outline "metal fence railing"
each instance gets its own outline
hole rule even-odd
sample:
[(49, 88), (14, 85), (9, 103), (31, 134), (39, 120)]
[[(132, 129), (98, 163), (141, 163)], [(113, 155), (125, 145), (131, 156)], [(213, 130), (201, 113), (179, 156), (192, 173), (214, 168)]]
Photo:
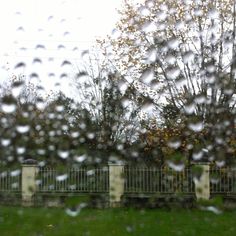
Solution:
[(228, 168), (211, 168), (210, 171), (210, 191), (212, 195), (227, 195), (236, 194), (236, 169)]
[(125, 193), (141, 193), (139, 194), (146, 193), (158, 193), (169, 194), (178, 193), (193, 194), (195, 190), (194, 191), (194, 186), (192, 173), (191, 169), (184, 169), (183, 171), (179, 172), (169, 169), (161, 168), (163, 169), (153, 167), (149, 168), (143, 167), (142, 168), (138, 167), (130, 167), (126, 166), (124, 170), (125, 186)]
[[(123, 174), (124, 180), (124, 194), (193, 194), (195, 193), (194, 176), (193, 172), (191, 168), (187, 168), (182, 171), (178, 172), (168, 168), (148, 167), (143, 167), (125, 166)], [(70, 168), (63, 171), (45, 167), (39, 169), (36, 180), (37, 186), (37, 193), (48, 193), (52, 194), (57, 192), (62, 193), (109, 193), (109, 167), (106, 166), (101, 168)], [(210, 192), (211, 196), (221, 195), (223, 196), (232, 195), (236, 195), (236, 169), (230, 168), (216, 168), (210, 167)], [(21, 172), (20, 168), (15, 170), (0, 170), (0, 195), (20, 193), (22, 188)]]
[(78, 192), (82, 193), (91, 192), (96, 193), (109, 192), (109, 171), (107, 166), (103, 168), (96, 168), (92, 169), (84, 168), (78, 168), (80, 169), (72, 168), (68, 169), (62, 173), (58, 170), (50, 168), (41, 168), (38, 173), (37, 178), (37, 192), (52, 192), (50, 193), (59, 192), (65, 192), (63, 193), (69, 192), (73, 193)]
[(21, 191), (21, 171), (18, 169), (14, 170), (1, 170), (0, 173), (0, 193), (17, 193)]

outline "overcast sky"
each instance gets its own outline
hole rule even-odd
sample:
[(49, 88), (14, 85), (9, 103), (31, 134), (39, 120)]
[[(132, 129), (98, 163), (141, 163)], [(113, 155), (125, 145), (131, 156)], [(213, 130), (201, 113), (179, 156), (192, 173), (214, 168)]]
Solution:
[[(60, 64), (63, 60), (70, 59), (71, 61), (79, 59), (82, 50), (90, 47), (93, 43), (96, 37), (105, 35), (111, 32), (118, 18), (116, 8), (120, 7), (122, 0), (9, 0), (7, 1), (2, 1), (0, 5), (0, 27), (1, 31), (0, 46), (0, 56), (1, 72), (1, 78), (6, 77), (7, 73), (24, 73), (28, 74), (40, 71), (47, 75), (53, 72), (58, 72), (55, 66)], [(13, 67), (22, 61), (28, 66), (22, 69), (13, 72)], [(40, 58), (43, 63), (39, 64), (33, 62), (35, 58)], [(7, 67), (8, 72), (4, 72)], [(47, 77), (41, 76), (45, 79)]]
[(16, 41), (20, 44), (22, 44), (26, 41), (34, 41), (41, 42), (44, 40), (48, 40), (56, 42), (74, 41), (85, 42), (93, 40), (95, 35), (103, 35), (110, 32), (117, 19), (117, 15), (116, 8), (120, 6), (122, 0), (9, 0), (1, 3), (0, 10), (1, 43), (0, 48), (1, 55), (12, 48), (11, 42)]

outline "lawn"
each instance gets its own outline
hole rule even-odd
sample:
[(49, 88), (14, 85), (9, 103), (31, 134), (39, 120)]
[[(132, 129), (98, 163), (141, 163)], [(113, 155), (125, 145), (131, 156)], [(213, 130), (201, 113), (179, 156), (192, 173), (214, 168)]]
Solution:
[(178, 209), (169, 210), (163, 209), (150, 209), (142, 210), (129, 208), (127, 209), (82, 209), (80, 213), (76, 216), (72, 216), (67, 213), (65, 209), (47, 208), (34, 208), (6, 207), (0, 206), (0, 236), (30, 236), (63, 235), (67, 236), (74, 235), (96, 235), (100, 236), (105, 235), (115, 235), (119, 236), (126, 235), (168, 235), (196, 235), (219, 236), (236, 235), (236, 211), (227, 211), (221, 214), (215, 214), (209, 211)]

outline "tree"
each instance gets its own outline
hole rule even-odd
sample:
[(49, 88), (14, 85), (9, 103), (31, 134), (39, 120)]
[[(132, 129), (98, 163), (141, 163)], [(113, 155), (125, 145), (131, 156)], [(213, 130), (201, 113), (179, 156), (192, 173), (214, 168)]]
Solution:
[(130, 98), (129, 86), (122, 81), (121, 76), (117, 73), (109, 71), (107, 72), (98, 67), (98, 73), (95, 72), (95, 65), (87, 64), (88, 67), (84, 68), (75, 75), (76, 100), (67, 97), (61, 92), (57, 94), (52, 94), (48, 97), (42, 97), (40, 91), (29, 86), (21, 79), (14, 79), (7, 85), (1, 98), (1, 108), (0, 121), (2, 125), (0, 131), (1, 136), (0, 144), (2, 156), (5, 156), (3, 162), (10, 165), (28, 158), (33, 158), (40, 162), (55, 165), (63, 163), (76, 164), (87, 163), (91, 164), (102, 163), (107, 163), (111, 157), (115, 160), (122, 157), (124, 158), (128, 156), (127, 149), (137, 137), (140, 125), (138, 119), (139, 108), (135, 104)]
[[(121, 18), (116, 26), (115, 35), (106, 41), (99, 41), (105, 49), (104, 54), (108, 53), (115, 66), (125, 75), (131, 77), (139, 85), (143, 83), (149, 88), (158, 92), (162, 99), (150, 101), (164, 114), (169, 110), (162, 107), (168, 107), (177, 114), (176, 118), (186, 127), (184, 134), (189, 140), (188, 149), (194, 153), (202, 153), (202, 157), (207, 154), (201, 150), (206, 149), (208, 158), (212, 160), (224, 161), (228, 156), (232, 155), (232, 148), (229, 144), (235, 131), (235, 123), (234, 119), (236, 100), (236, 87), (235, 78), (236, 66), (235, 62), (236, 50), (235, 44), (236, 40), (236, 3), (232, 0), (223, 1), (219, 0), (179, 1), (172, 0), (158, 1), (147, 0), (142, 4), (133, 5), (130, 1), (125, 1), (124, 7), (121, 11)], [(198, 145), (193, 146), (191, 142), (197, 133)], [(165, 119), (171, 120), (166, 115)]]
[(13, 165), (18, 165), (26, 159), (34, 159), (43, 164), (57, 164), (66, 162), (71, 163), (71, 159), (68, 162), (70, 151), (73, 155), (73, 149), (78, 148), (74, 143), (73, 136), (70, 132), (70, 115), (68, 111), (71, 105), (71, 101), (63, 95), (60, 94), (52, 100), (47, 102), (43, 107), (39, 104), (40, 102), (35, 98), (37, 102), (24, 101), (23, 103), (11, 94), (6, 94), (1, 99), (1, 109), (0, 118), (1, 126), (0, 133), (1, 137), (0, 141), (1, 153), (1, 164), (6, 166)]
[(83, 68), (79, 70), (75, 77), (75, 85), (78, 96), (78, 103), (82, 110), (78, 113), (74, 115), (74, 120), (75, 124), (83, 121), (84, 129), (79, 131), (84, 134), (84, 144), (89, 146), (89, 152), (94, 156), (99, 156), (102, 161), (107, 162), (110, 156), (114, 156), (127, 157), (127, 149), (138, 136), (140, 125), (139, 116), (140, 108), (136, 102), (132, 99), (134, 94), (130, 92), (131, 88), (118, 72), (110, 70), (111, 68), (106, 69), (102, 68), (100, 62), (96, 62), (91, 68), (89, 63), (85, 64)]

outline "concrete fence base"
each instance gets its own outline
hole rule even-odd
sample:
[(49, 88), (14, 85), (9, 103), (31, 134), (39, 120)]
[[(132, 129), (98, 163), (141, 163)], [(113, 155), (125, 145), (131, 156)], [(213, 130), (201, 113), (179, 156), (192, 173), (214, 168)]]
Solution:
[(124, 193), (124, 164), (109, 164), (109, 203), (110, 207), (117, 207), (121, 206), (121, 199)]
[(194, 178), (195, 188), (195, 192), (197, 200), (209, 200), (210, 198), (210, 165), (207, 163), (202, 163), (196, 165), (200, 168), (201, 168), (201, 174), (200, 178)]
[(26, 206), (30, 206), (33, 205), (33, 198), (36, 191), (36, 177), (38, 170), (38, 168), (36, 164), (35, 164), (26, 163), (22, 165), (22, 201), (22, 205)]

